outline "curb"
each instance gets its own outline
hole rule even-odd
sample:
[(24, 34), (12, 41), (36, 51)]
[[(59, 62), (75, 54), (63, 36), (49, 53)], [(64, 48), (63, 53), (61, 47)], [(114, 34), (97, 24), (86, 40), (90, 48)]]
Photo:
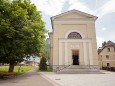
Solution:
[(57, 83), (53, 80), (50, 79), (50, 78), (43, 74), (39, 72), (40, 75), (42, 75), (40, 76), (44, 78), (48, 81), (54, 86), (61, 86), (61, 85)]

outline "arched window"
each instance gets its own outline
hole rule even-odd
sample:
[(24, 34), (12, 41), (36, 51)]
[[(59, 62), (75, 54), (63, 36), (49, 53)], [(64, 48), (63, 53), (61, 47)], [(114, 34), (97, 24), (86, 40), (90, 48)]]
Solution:
[(68, 39), (82, 39), (81, 35), (77, 32), (72, 32), (68, 35)]

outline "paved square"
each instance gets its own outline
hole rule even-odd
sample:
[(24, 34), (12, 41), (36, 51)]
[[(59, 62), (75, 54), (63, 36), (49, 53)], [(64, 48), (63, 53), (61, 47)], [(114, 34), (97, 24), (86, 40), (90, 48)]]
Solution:
[(48, 81), (48, 78), (50, 82), (53, 81), (60, 85), (61, 86), (115, 86), (115, 73), (114, 72), (102, 71), (106, 74), (56, 74), (52, 72), (51, 73), (43, 72), (41, 73), (43, 77), (44, 76)]

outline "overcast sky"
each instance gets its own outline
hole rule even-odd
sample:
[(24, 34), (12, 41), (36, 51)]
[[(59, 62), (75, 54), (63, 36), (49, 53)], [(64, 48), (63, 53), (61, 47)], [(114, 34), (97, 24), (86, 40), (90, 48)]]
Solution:
[(102, 42), (105, 41), (111, 40), (111, 41), (115, 42), (115, 0), (31, 0), (31, 2), (35, 4), (37, 7), (38, 11), (41, 11), (42, 13), (42, 17), (43, 19), (46, 23), (46, 29), (49, 29), (47, 30), (52, 31), (50, 17), (60, 14), (60, 13), (68, 11), (74, 9), (84, 12), (97, 16), (98, 18), (96, 22), (96, 29), (97, 43), (98, 47), (101, 46)]

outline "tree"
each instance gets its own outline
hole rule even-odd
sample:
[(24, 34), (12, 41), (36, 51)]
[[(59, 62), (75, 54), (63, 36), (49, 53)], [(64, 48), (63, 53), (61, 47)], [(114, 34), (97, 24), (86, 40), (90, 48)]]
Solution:
[(39, 69), (42, 70), (47, 70), (47, 64), (46, 63), (47, 61), (45, 57), (42, 57), (40, 61)]
[(37, 11), (36, 6), (33, 4), (28, 0), (12, 0), (14, 1), (6, 0), (1, 0), (0, 3), (0, 62), (3, 63), (8, 63), (10, 64), (9, 68), (9, 72), (13, 72), (14, 66), (16, 64), (24, 60), (23, 59), (23, 58), (29, 55), (38, 55), (39, 53), (39, 52), (43, 51), (45, 44), (45, 37), (46, 29), (44, 28), (44, 24), (46, 24), (42, 21), (41, 16), (39, 11)]

